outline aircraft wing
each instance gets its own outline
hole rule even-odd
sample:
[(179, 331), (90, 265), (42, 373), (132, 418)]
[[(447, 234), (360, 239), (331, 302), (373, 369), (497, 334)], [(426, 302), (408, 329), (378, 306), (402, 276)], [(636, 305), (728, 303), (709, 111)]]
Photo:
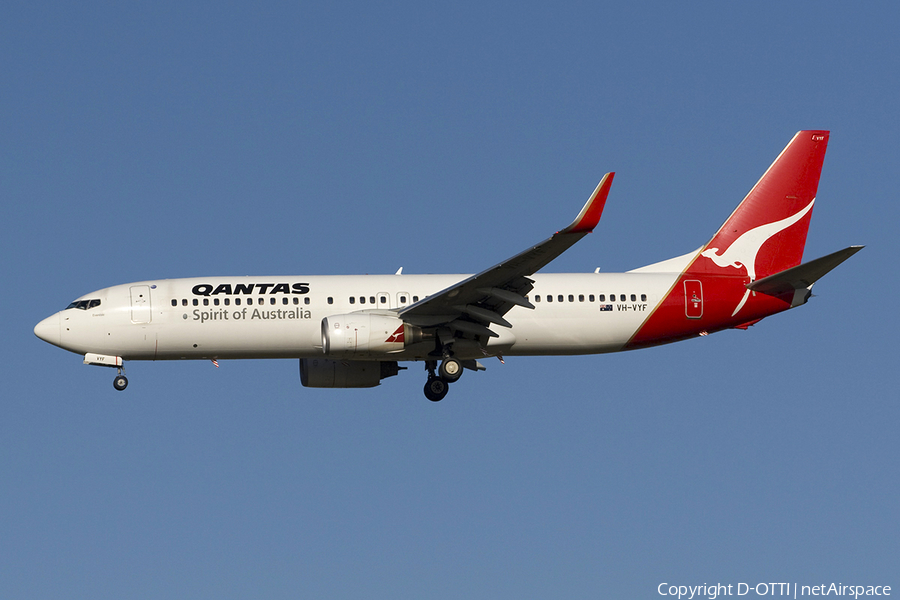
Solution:
[(397, 313), (405, 321), (416, 325), (430, 327), (452, 323), (457, 330), (476, 335), (497, 336), (486, 327), (492, 322), (508, 328), (512, 325), (502, 317), (514, 306), (535, 308), (525, 297), (533, 288), (533, 281), (527, 277), (545, 266), (593, 230), (599, 222), (614, 175), (611, 171), (603, 177), (575, 220), (568, 226), (542, 242), (496, 265), (401, 310)]

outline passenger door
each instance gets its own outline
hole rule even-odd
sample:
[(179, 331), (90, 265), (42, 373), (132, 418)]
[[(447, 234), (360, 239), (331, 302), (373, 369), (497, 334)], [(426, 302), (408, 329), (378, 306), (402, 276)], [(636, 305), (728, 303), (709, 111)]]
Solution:
[(132, 312), (132, 323), (150, 323), (152, 317), (150, 297), (150, 287), (146, 285), (139, 285), (137, 286), (131, 286), (130, 289)]

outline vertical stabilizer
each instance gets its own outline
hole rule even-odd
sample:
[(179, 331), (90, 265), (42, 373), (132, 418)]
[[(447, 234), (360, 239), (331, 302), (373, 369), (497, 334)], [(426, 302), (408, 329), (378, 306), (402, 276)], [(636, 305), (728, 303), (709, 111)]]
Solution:
[[(745, 327), (765, 317), (795, 305), (794, 288), (758, 293), (752, 283), (795, 267), (801, 262), (829, 136), (829, 131), (799, 131), (709, 242), (689, 258), (690, 262), (661, 302), (631, 339), (627, 347), (634, 348), (677, 340), (729, 327)], [(772, 291), (775, 283), (781, 284), (781, 279), (772, 279), (767, 290)]]
[(688, 271), (694, 274), (723, 274), (722, 269), (737, 269), (751, 281), (782, 271), (800, 264), (802, 257), (829, 136), (829, 131), (799, 131), (724, 224), (703, 249)]

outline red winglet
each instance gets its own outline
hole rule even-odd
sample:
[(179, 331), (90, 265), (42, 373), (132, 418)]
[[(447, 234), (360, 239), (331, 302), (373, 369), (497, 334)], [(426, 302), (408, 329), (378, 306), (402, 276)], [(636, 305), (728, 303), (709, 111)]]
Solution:
[(598, 224), (602, 214), (605, 204), (615, 173), (611, 171), (603, 177), (575, 220), (567, 227), (557, 233), (590, 233)]

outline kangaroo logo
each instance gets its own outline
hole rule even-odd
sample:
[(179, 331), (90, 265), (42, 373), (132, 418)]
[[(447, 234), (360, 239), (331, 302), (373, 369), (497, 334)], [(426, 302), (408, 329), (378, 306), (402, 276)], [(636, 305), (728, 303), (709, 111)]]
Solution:
[(385, 342), (390, 343), (401, 343), (405, 341), (404, 329), (404, 325), (401, 325), (398, 329), (385, 340)]
[[(782, 220), (756, 227), (741, 234), (722, 254), (718, 254), (719, 248), (711, 247), (703, 251), (701, 255), (713, 261), (717, 266), (722, 267), (746, 268), (751, 282), (756, 280), (755, 264), (757, 256), (761, 248), (770, 238), (799, 221), (812, 209), (815, 199), (814, 197), (807, 206), (796, 213)], [(731, 316), (736, 315), (744, 305), (749, 296), (750, 291), (748, 288)]]

